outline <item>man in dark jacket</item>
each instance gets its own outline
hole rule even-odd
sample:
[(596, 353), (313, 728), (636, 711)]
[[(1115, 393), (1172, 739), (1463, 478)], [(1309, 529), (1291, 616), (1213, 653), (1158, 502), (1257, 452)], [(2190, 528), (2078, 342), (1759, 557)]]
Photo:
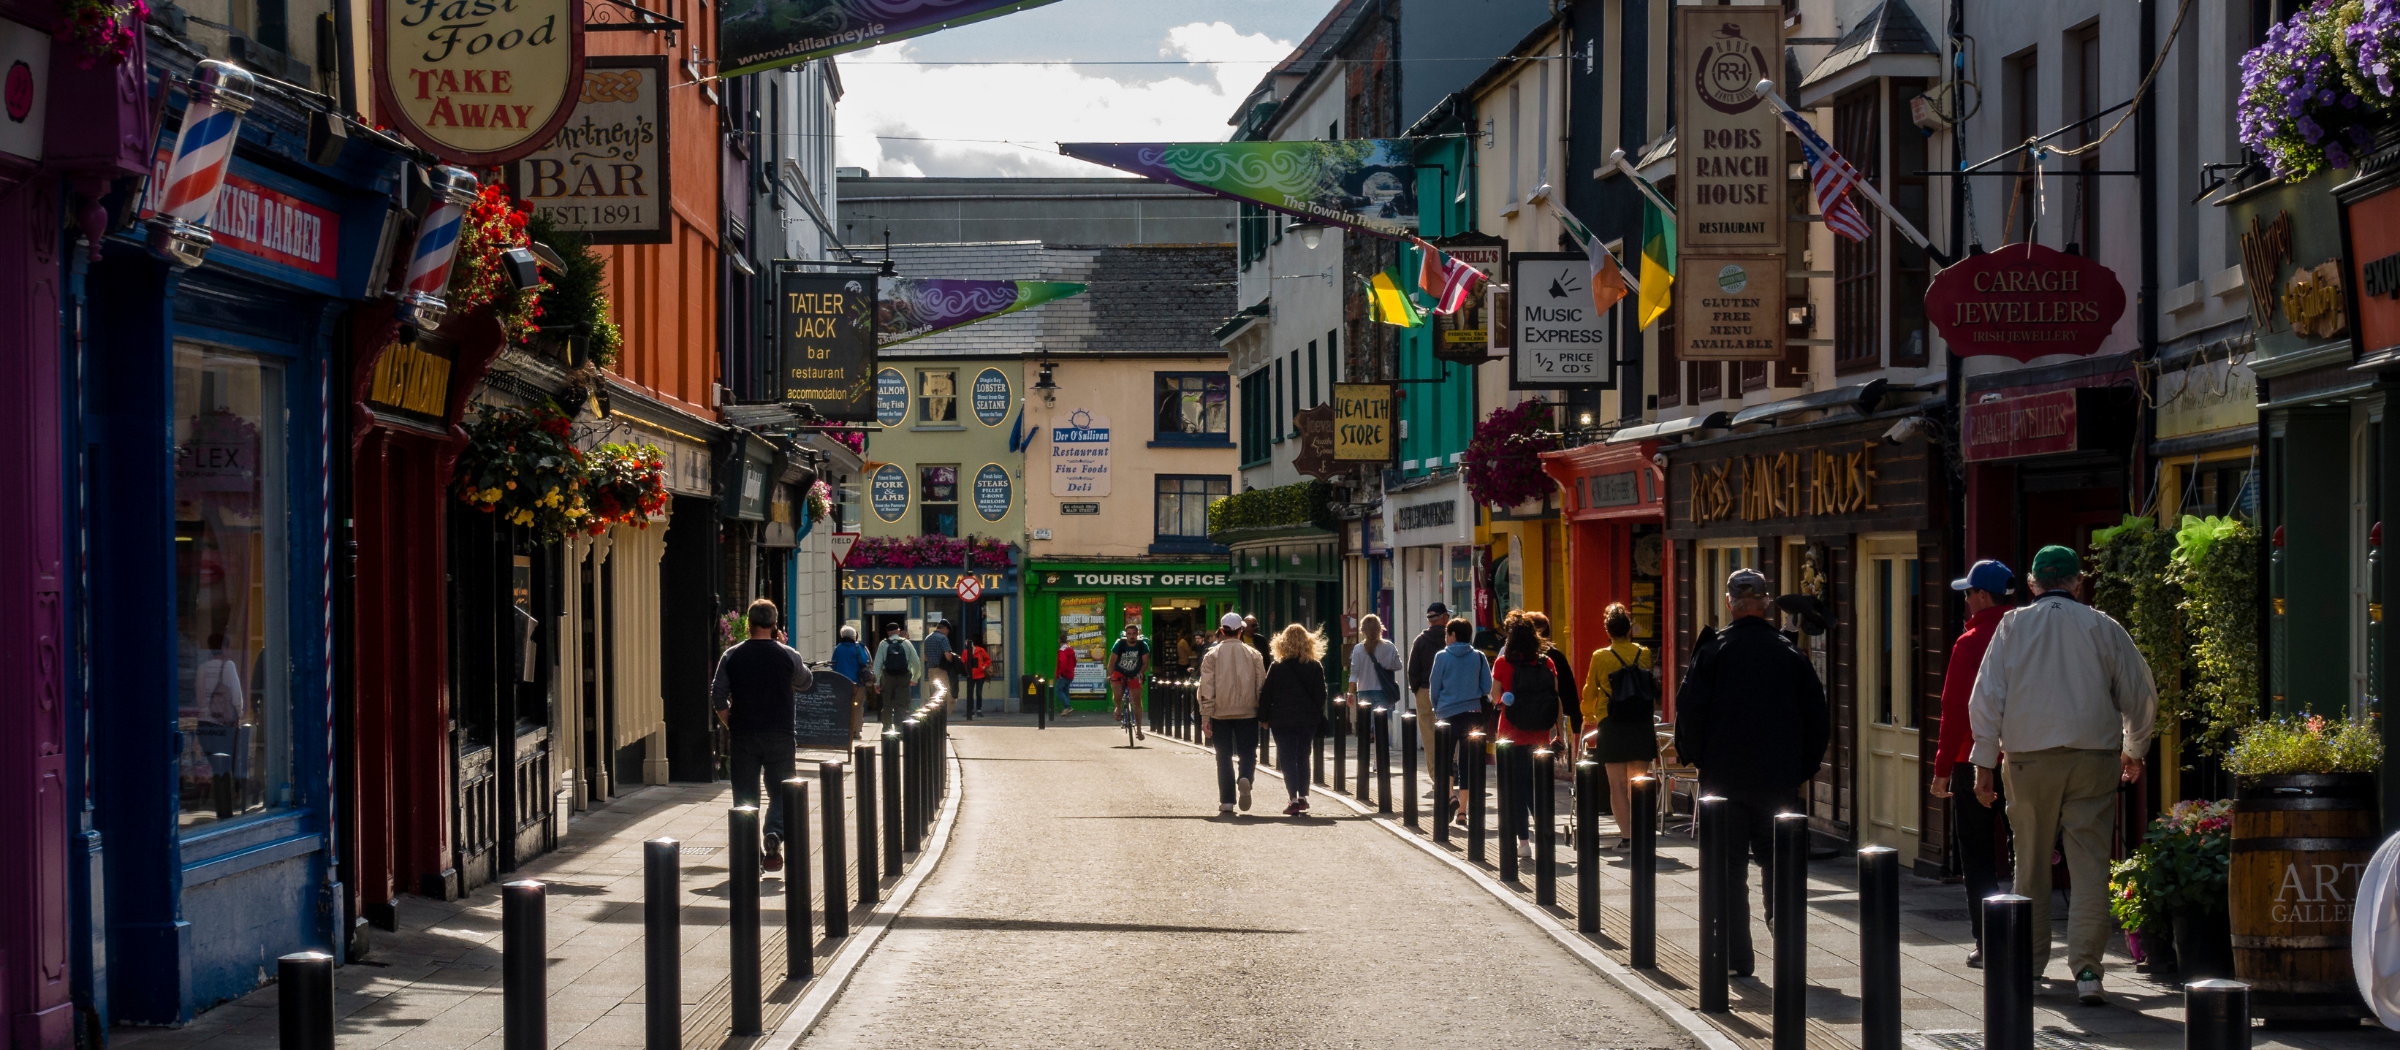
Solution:
[(1446, 630), (1449, 614), (1445, 603), (1433, 602), (1426, 609), (1427, 626), (1412, 642), (1406, 669), (1409, 688), (1413, 696), (1424, 754), (1432, 755), (1436, 720), (1430, 694), (1430, 677), (1434, 660), (1447, 644)]
[(784, 823), (782, 781), (793, 778), (796, 764), (795, 697), (813, 686), (813, 675), (799, 653), (778, 641), (779, 611), (771, 601), (761, 598), (747, 608), (749, 639), (728, 649), (719, 660), (711, 689), (712, 708), (730, 731), (735, 805), (757, 805), (762, 771), (766, 780), (767, 807), (762, 868), (767, 871), (781, 871)]
[[(1676, 698), (1676, 749), (1683, 759), (1698, 768), (1703, 791), (1726, 799), (1738, 835), (1762, 869), (1769, 868), (1773, 854), (1773, 818), (1780, 812), (1803, 812), (1798, 788), (1818, 771), (1831, 738), (1831, 719), (1823, 688), (1810, 663), (1766, 618), (1772, 599), (1765, 576), (1746, 567), (1733, 572), (1726, 580), (1726, 603), (1731, 623), (1708, 643), (1698, 647)], [(1754, 971), (1745, 870), (1738, 847), (1728, 858), (1728, 970), (1746, 977)]]

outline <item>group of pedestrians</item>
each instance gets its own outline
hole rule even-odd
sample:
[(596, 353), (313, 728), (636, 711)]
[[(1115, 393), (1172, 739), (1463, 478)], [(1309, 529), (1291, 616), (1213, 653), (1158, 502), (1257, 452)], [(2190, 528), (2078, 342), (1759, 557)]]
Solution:
[(955, 641), (953, 623), (938, 615), (931, 620), (922, 646), (910, 640), (905, 622), (887, 622), (882, 637), (872, 650), (861, 643), (857, 627), (843, 626), (831, 656), (831, 669), (852, 682), (851, 734), (854, 739), (861, 733), (865, 711), (877, 710), (886, 726), (909, 711), (916, 691), (922, 686), (925, 700), (957, 700), (960, 711), (972, 718), (982, 713), (984, 683), (992, 678), (993, 662), (988, 650), (976, 640)]

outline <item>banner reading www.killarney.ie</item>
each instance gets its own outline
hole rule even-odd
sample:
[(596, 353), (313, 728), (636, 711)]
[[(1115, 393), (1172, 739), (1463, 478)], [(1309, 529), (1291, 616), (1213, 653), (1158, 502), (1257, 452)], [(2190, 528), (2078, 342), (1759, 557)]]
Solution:
[(719, 7), (720, 76), (729, 77), (891, 43), (1049, 3), (1055, 0), (721, 0)]
[(1417, 144), (1407, 140), (1351, 139), (1346, 140), (1188, 143), (1061, 143), (1062, 154), (1164, 182), (1379, 237), (1402, 238), (1413, 234), (1418, 225), (1414, 152)]

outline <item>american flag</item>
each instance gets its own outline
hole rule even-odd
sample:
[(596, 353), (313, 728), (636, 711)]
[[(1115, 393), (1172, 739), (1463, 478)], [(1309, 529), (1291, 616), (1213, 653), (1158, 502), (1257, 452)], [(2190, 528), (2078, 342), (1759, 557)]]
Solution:
[(1782, 109), (1781, 114), (1799, 137), (1823, 221), (1830, 229), (1853, 241), (1862, 241), (1871, 235), (1871, 227), (1847, 196), (1848, 189), (1864, 177), (1823, 139), (1806, 121), (1791, 109)]
[(1479, 270), (1445, 253), (1441, 258), (1443, 285), (1434, 313), (1446, 315), (1453, 314), (1465, 306), (1478, 284), (1486, 278)]

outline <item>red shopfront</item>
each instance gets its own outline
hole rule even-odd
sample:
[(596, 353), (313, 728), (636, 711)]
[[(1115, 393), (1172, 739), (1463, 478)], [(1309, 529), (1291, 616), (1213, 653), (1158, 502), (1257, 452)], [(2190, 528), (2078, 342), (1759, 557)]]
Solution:
[[(1579, 678), (1594, 651), (1613, 642), (1604, 627), (1606, 605), (1621, 601), (1632, 610), (1636, 641), (1657, 651), (1661, 667), (1677, 667), (1671, 630), (1674, 600), (1664, 574), (1665, 487), (1654, 460), (1659, 444), (1650, 440), (1613, 445), (1600, 443), (1540, 454), (1544, 469), (1561, 487), (1561, 515), (1567, 527), (1567, 570), (1571, 581), (1568, 637), (1556, 641), (1574, 657)], [(1661, 675), (1671, 713), (1674, 675)]]
[(2088, 559), (2092, 532), (2118, 524), (2131, 510), (2129, 482), (2147, 476), (2136, 449), (2139, 421), (2126, 355), (2112, 355), (2059, 366), (2008, 372), (1976, 379), (2017, 385), (1979, 388), (1971, 378), (1963, 418), (1962, 453), (1966, 468), (1964, 559), (2001, 559), (2021, 574), (2029, 567), (2031, 552), (2051, 544), (2070, 546)]

